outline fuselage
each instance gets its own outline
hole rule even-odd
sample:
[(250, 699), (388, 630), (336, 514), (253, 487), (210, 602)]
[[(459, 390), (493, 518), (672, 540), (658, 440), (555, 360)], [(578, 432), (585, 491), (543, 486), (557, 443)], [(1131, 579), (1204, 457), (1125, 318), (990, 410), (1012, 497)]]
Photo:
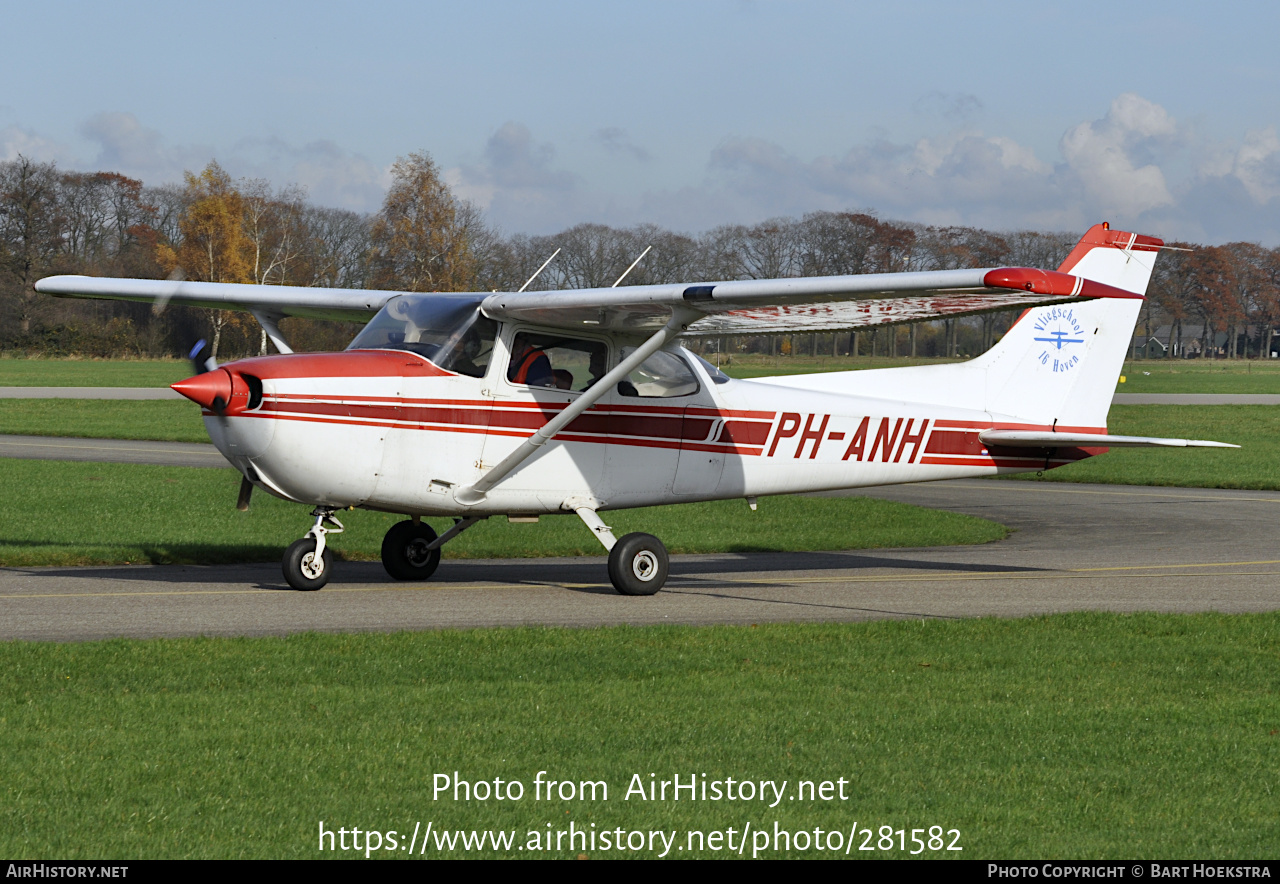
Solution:
[[(856, 375), (851, 373), (848, 393), (802, 389), (793, 376), (784, 387), (768, 380), (729, 380), (678, 346), (664, 351), (685, 363), (696, 382), (674, 390), (678, 395), (638, 395), (619, 384), (472, 507), (459, 503), (454, 494), (478, 479), (582, 392), (521, 384), (510, 379), (517, 328), (503, 328), (480, 378), (445, 370), (418, 353), (389, 349), (251, 358), (223, 366), (231, 374), (248, 380), (255, 393), (220, 416), (206, 409), (205, 421), (214, 444), (256, 485), (288, 500), (334, 507), (352, 506), (422, 516), (562, 513), (583, 499), (602, 510), (680, 502), (820, 491), (1041, 470), (1090, 456), (1100, 449), (988, 449), (977, 435), (986, 428), (1049, 429), (1006, 416), (932, 403), (859, 396)], [(600, 334), (612, 364), (627, 341)]]

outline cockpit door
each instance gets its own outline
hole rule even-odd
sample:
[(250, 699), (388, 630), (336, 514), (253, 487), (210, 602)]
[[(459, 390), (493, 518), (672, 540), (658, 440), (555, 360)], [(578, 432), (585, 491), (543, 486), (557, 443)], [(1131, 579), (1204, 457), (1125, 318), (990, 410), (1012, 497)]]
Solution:
[(720, 482), (725, 464), (725, 453), (722, 447), (714, 444), (723, 432), (725, 422), (716, 409), (708, 403), (687, 406), (684, 410), (680, 454), (673, 489), (676, 495), (704, 495), (714, 493)]
[[(501, 337), (501, 352), (494, 357), (501, 364), (486, 377), (486, 392), (492, 403), (489, 431), (484, 442), (481, 473), (493, 468), (576, 398), (608, 369), (609, 348), (606, 341), (559, 331), (548, 331), (517, 326), (505, 328)], [(593, 409), (577, 419), (495, 488), (495, 494), (514, 496), (511, 507), (559, 507), (568, 497), (596, 495), (604, 472), (604, 455), (607, 427)]]

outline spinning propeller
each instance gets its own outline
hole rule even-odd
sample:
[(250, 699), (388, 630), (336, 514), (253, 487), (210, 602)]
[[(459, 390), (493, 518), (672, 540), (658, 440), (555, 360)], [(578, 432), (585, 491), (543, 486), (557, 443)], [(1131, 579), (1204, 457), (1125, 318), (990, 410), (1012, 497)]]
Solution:
[[(201, 338), (190, 351), (189, 357), (196, 372), (195, 376), (171, 385), (174, 390), (212, 412), (220, 418), (224, 417), (234, 392), (234, 383), (230, 373), (218, 367), (216, 362), (209, 353), (206, 341)], [(236, 507), (240, 511), (248, 511), (254, 484), (246, 476), (242, 476)]]

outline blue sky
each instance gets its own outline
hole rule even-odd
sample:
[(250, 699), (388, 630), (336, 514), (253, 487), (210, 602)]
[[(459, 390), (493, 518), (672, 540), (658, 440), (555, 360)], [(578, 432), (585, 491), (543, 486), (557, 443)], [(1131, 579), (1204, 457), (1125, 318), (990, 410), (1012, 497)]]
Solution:
[(0, 159), (22, 154), (77, 169), (112, 169), (159, 184), (216, 158), (233, 175), (304, 185), (315, 203), (376, 210), (394, 158), (421, 149), (433, 155), (458, 193), (481, 205), (504, 232), (546, 233), (580, 222), (652, 223), (687, 231), (821, 209), (874, 209), (887, 218), (1005, 228), (1078, 229), (1103, 219), (1174, 239), (1280, 243), (1280, 5), (1126, 4), (742, 2), (370, 3), (27, 3), (7, 9), (9, 39), (0, 61)]

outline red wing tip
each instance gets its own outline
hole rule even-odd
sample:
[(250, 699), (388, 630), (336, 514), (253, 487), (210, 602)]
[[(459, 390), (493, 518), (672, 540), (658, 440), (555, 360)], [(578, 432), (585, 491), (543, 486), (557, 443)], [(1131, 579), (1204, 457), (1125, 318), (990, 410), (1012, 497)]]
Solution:
[(1066, 297), (1142, 299), (1142, 295), (1102, 283), (1057, 271), (1050, 271), (1031, 268), (997, 268), (984, 275), (984, 285), (990, 287), (1024, 291), (1040, 295)]

